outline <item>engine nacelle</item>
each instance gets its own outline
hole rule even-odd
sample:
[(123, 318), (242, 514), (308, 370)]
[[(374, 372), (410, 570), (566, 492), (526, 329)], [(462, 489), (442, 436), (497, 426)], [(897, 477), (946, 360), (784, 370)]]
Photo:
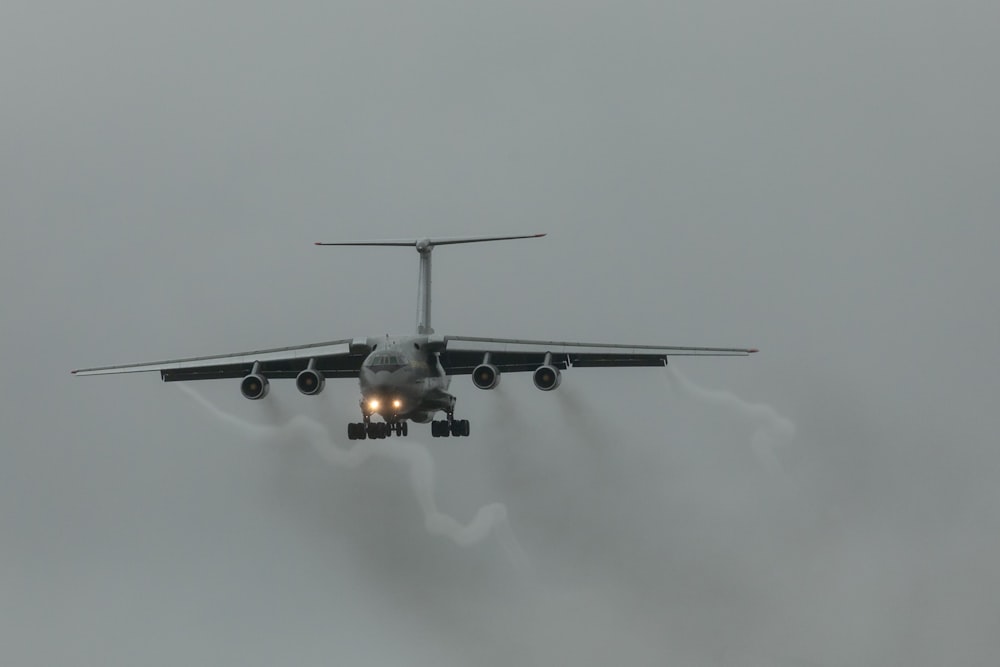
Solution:
[(489, 390), (496, 388), (500, 381), (500, 370), (492, 364), (484, 363), (476, 367), (472, 373), (472, 379), (475, 386), (480, 389)]
[(302, 394), (309, 395), (315, 395), (320, 393), (323, 389), (325, 385), (325, 378), (322, 373), (312, 368), (307, 368), (299, 373), (296, 377), (296, 387)]
[(536, 369), (533, 374), (533, 381), (537, 389), (544, 391), (550, 391), (555, 389), (561, 384), (561, 373), (556, 367), (549, 365), (543, 365)]
[(251, 373), (243, 378), (240, 385), (241, 392), (244, 397), (251, 400), (258, 400), (264, 398), (269, 393), (269, 382), (267, 378), (257, 373)]

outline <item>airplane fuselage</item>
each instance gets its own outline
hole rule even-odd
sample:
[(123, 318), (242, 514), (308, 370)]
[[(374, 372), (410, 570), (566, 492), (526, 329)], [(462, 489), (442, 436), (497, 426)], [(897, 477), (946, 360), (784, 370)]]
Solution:
[(407, 420), (423, 423), (429, 422), (436, 411), (453, 412), (455, 398), (447, 392), (451, 380), (441, 365), (437, 354), (427, 348), (427, 336), (401, 336), (387, 337), (374, 344), (373, 349), (361, 366), (359, 377), (362, 411), (366, 418), (376, 414), (388, 423)]

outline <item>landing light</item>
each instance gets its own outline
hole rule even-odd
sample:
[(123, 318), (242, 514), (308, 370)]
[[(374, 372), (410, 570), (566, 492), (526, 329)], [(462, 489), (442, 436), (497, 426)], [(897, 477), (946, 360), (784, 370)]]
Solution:
[(368, 405), (371, 410), (376, 410), (380, 407), (380, 403), (378, 399), (373, 399), (369, 401)]
[(397, 409), (401, 407), (403, 402), (399, 399), (395, 399), (392, 403), (393, 408)]

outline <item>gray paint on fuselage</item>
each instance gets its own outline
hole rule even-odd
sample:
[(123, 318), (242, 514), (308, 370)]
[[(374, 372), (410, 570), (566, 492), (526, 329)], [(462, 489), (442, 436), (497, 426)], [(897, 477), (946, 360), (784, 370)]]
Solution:
[[(378, 414), (388, 421), (407, 419), (420, 422), (428, 421), (436, 411), (453, 411), (455, 398), (447, 392), (451, 378), (446, 375), (436, 352), (427, 345), (428, 336), (404, 336), (368, 340), (372, 350), (361, 366), (359, 377), (362, 410), (366, 414)], [(379, 400), (379, 407), (373, 410), (369, 406), (373, 399)], [(401, 408), (393, 408), (393, 400), (401, 400)]]

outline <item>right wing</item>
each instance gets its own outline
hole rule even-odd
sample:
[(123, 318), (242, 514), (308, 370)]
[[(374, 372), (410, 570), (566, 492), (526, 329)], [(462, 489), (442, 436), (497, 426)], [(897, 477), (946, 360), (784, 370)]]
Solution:
[(325, 342), (220, 355), (81, 369), (72, 371), (77, 376), (159, 371), (165, 382), (228, 378), (240, 378), (250, 374), (255, 362), (260, 364), (259, 371), (269, 378), (295, 378), (298, 373), (305, 369), (311, 359), (315, 359), (315, 369), (328, 378), (351, 378), (358, 377), (361, 366), (370, 349), (363, 340), (346, 339)]

